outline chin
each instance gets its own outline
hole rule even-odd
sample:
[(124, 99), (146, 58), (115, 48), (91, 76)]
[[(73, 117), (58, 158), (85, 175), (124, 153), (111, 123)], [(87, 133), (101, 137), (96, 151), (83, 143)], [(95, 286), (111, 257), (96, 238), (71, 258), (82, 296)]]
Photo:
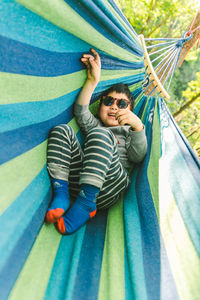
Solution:
[(104, 126), (109, 127), (115, 127), (120, 125), (118, 124), (120, 123), (116, 122), (116, 120), (112, 120), (103, 122), (104, 124)]
[(117, 123), (115, 124), (111, 123), (113, 124), (108, 124), (105, 126), (110, 127), (115, 127), (120, 125)]

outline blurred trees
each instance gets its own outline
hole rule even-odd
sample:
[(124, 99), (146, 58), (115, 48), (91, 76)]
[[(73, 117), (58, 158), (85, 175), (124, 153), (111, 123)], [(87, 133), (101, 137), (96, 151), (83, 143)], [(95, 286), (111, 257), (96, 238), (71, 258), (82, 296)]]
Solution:
[(200, 158), (200, 59), (199, 50), (194, 49), (197, 57), (193, 61), (192, 56), (192, 51), (189, 57), (184, 62), (181, 68), (177, 68), (170, 91), (171, 97), (169, 101), (168, 106), (172, 113), (176, 121), (189, 141), (193, 148), (197, 153)]
[[(149, 37), (153, 38), (157, 37), (181, 37), (184, 32), (188, 29), (195, 15), (198, 8), (198, 1), (194, 0), (115, 0), (137, 33), (138, 34), (143, 34), (146, 38)], [(183, 132), (188, 139), (192, 146), (200, 157), (200, 74), (200, 52), (195, 45), (189, 53), (180, 68), (177, 67), (169, 93), (171, 97), (168, 102), (168, 106)]]
[(191, 22), (196, 12), (197, 8), (197, 2), (193, 0), (115, 0), (131, 24), (138, 34), (142, 34), (146, 37), (180, 37), (187, 28)]

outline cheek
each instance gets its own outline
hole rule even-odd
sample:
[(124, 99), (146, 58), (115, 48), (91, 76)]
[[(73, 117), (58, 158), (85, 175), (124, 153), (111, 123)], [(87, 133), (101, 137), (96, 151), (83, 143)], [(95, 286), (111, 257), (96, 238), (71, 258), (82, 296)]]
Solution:
[(105, 106), (100, 106), (99, 111), (99, 115), (100, 117), (104, 115), (107, 111), (107, 107)]

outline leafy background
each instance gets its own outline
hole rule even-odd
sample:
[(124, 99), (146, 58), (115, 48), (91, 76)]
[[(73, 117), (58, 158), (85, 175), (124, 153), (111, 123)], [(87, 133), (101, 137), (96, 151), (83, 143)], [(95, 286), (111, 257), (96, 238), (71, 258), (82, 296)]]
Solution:
[[(196, 0), (115, 0), (131, 24), (138, 34), (143, 34), (145, 38), (149, 37), (153, 38), (164, 37), (170, 38), (175, 37), (181, 37), (184, 32), (188, 29), (197, 11), (200, 7), (200, 1)], [(170, 100), (168, 100), (167, 104), (176, 121), (198, 156), (200, 157), (200, 53), (197, 42), (190, 51), (180, 68), (177, 66), (169, 92), (170, 96)]]

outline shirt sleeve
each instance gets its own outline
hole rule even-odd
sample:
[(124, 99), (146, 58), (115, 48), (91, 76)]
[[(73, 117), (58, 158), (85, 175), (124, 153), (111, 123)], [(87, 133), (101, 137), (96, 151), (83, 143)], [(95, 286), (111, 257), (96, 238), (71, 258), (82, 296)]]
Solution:
[(80, 130), (84, 133), (82, 134), (87, 134), (88, 131), (93, 128), (99, 126), (101, 126), (101, 122), (91, 113), (89, 109), (89, 105), (81, 105), (75, 102), (74, 107), (74, 114), (77, 122), (80, 128)]
[(144, 158), (147, 152), (147, 140), (145, 132), (145, 127), (143, 130), (139, 131), (135, 131), (130, 128), (129, 131), (129, 142), (127, 145), (127, 152), (129, 160), (133, 162), (137, 163), (141, 162)]

